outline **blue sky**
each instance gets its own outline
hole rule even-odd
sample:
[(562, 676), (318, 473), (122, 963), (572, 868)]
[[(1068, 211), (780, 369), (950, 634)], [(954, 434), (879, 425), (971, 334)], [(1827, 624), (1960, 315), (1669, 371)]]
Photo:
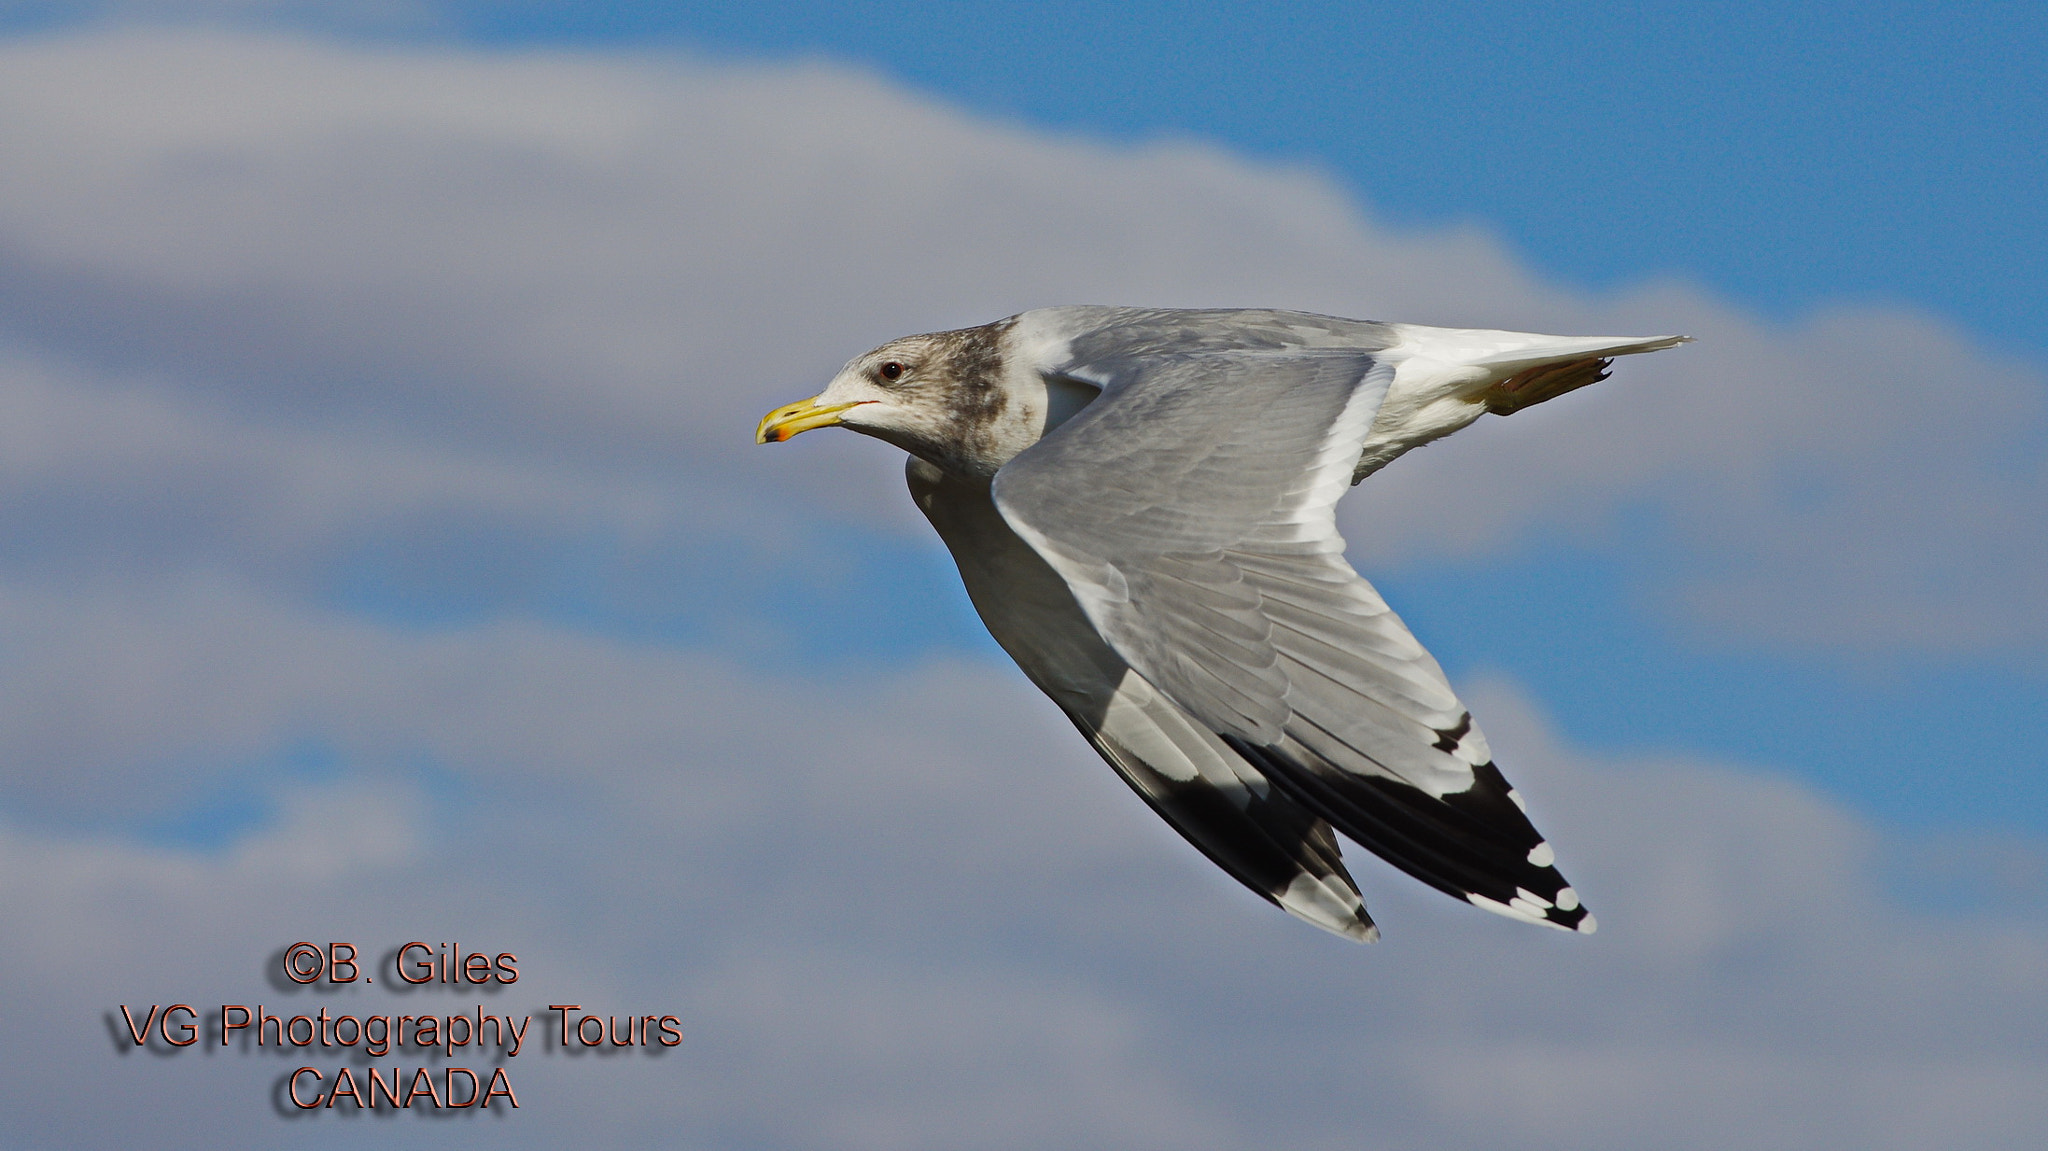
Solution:
[[(2048, 353), (2048, 243), (2039, 224), (2048, 172), (2048, 98), (2037, 78), (2048, 44), (2048, 13), (2029, 3), (1716, 3), (1148, 4), (1056, 2), (662, 4), (510, 2), (373, 5), (280, 4), (272, 22), (402, 39), (500, 45), (681, 50), (721, 58), (813, 57), (853, 63), (991, 115), (1129, 140), (1176, 134), (1224, 143), (1249, 155), (1332, 170), (1388, 221), (1411, 226), (1469, 223), (1497, 233), (1547, 274), (1593, 288), (1676, 274), (1781, 319), (1845, 301), (1902, 301), (1930, 309), (2019, 354)], [(159, 19), (179, 5), (8, 4), (0, 16), (17, 29), (61, 27), (125, 12)], [(196, 8), (264, 21), (263, 4)]]
[(452, 4), (438, 8), (458, 39), (495, 44), (656, 45), (720, 55), (848, 60), (993, 115), (1131, 140), (1172, 133), (1221, 142), (1254, 156), (1330, 169), (1388, 221), (1413, 227), (1467, 222), (1497, 233), (1547, 274), (1593, 288), (1670, 274), (1705, 284), (1767, 316), (1788, 317), (1848, 300), (1906, 302), (1934, 310), (2015, 352), (2048, 353), (2048, 240), (2040, 224), (2048, 175), (2048, 97), (2037, 77), (2048, 48), (2048, 15), (2039, 4), (1597, 3), (1004, 4), (973, 1), (941, 4)]
[[(491, 45), (661, 48), (720, 58), (817, 58), (850, 63), (999, 118), (1123, 141), (1188, 136), (1265, 160), (1328, 171), (1394, 227), (1474, 226), (1498, 237), (1548, 278), (1597, 292), (1665, 276), (1704, 286), (1758, 316), (1781, 323), (1853, 303), (1924, 308), (1994, 348), (2037, 363), (2048, 354), (2047, 99), (2037, 71), (2048, 50), (2048, 12), (2037, 5), (1630, 4), (1216, 5), (802, 4), (495, 4), (441, 6), (442, 36)], [(1531, 685), (1574, 737), (1605, 748), (1690, 748), (1795, 770), (1902, 827), (1992, 823), (2048, 834), (2048, 774), (2011, 749), (2048, 744), (2048, 676), (2037, 648), (1993, 653), (1989, 663), (1895, 652), (1854, 656), (1717, 642), (1672, 624), (1640, 588), (1654, 553), (1624, 560), (1558, 544), (1511, 561), (1379, 573), (1455, 673), (1502, 669)], [(843, 617), (820, 649), (886, 657), (904, 641), (990, 650), (955, 605), (945, 630), (892, 605), (869, 628)], [(930, 589), (934, 553), (912, 548), (888, 580)], [(1974, 786), (1952, 784), (1964, 763)]]
[[(676, 1007), (694, 1039), (666, 1065), (520, 1064), (540, 1103), (507, 1126), (390, 1123), (394, 1141), (835, 1148), (1352, 1146), (1369, 1132), (1389, 1148), (2033, 1147), (2048, 1127), (2048, 781), (2037, 750), (2048, 736), (2048, 347), (2038, 9), (1775, 6), (1011, 6), (190, 3), (0, 7), (0, 913), (5, 913), (0, 1145), (97, 1145), (199, 1114), (187, 1142), (347, 1144), (348, 1125), (280, 1126), (260, 1102), (274, 1068), (236, 1059), (112, 1063), (83, 1020), (137, 995), (233, 1002), (261, 987), (261, 957), (299, 937), (507, 939), (531, 956), (535, 996)], [(1603, 926), (1590, 941), (1496, 924), (1363, 859), (1354, 865), (1389, 938), (1367, 950), (1320, 937), (1232, 887), (1129, 797), (983, 635), (940, 547), (906, 502), (894, 449), (836, 432), (756, 448), (753, 421), (883, 338), (1074, 301), (1287, 306), (1380, 318), (1560, 331), (1692, 332), (1690, 347), (1619, 363), (1612, 381), (1404, 457), (1339, 507), (1354, 558), (1447, 666)]]

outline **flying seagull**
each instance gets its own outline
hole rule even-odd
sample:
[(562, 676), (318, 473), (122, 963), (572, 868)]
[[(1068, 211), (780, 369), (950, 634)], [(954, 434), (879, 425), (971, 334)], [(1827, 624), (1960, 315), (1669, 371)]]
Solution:
[(902, 337), (852, 360), (819, 395), (773, 410), (759, 423), (756, 442), (780, 442), (809, 429), (841, 425), (905, 449), (910, 493), (950, 549), (974, 605), (994, 637), (1144, 801), (1211, 860), (1259, 895), (1315, 926), (1365, 942), (1379, 935), (1342, 860), (1334, 830), (1431, 886), (1502, 916), (1584, 933), (1596, 926), (1436, 662), (1345, 557), (1333, 510), (1343, 491), (1410, 449), (1465, 427), (1484, 413), (1509, 414), (1605, 378), (1611, 357), (1670, 348), (1685, 337), (1571, 337), (1361, 321), (1277, 310), (1176, 310), (1067, 305), (1036, 310), (974, 328)]

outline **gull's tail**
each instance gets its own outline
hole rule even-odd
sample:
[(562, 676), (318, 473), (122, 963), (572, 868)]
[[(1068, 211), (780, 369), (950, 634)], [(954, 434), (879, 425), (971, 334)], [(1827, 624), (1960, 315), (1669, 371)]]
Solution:
[(1355, 484), (1407, 451), (1465, 427), (1485, 413), (1510, 414), (1604, 379), (1612, 357), (1662, 350), (1689, 341), (1690, 337), (1576, 337), (1489, 330), (1448, 329), (1411, 325), (1390, 325), (1398, 341), (1383, 354), (1397, 368), (1361, 450), (1351, 481)]
[(1494, 414), (1507, 415), (1605, 379), (1613, 357), (1662, 350), (1689, 341), (1691, 337), (1673, 336), (1646, 338), (1624, 337), (1557, 337), (1529, 335), (1527, 345), (1501, 350), (1467, 362), (1513, 373), (1483, 390), (1474, 398)]

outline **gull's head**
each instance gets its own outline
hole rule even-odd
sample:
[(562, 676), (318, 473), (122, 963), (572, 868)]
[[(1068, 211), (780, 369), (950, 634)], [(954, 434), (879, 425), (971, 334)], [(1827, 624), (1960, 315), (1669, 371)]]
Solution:
[[(757, 427), (757, 443), (781, 442), (812, 428), (841, 426), (890, 442), (950, 472), (987, 476), (1044, 433), (1044, 389), (1035, 371), (1012, 372), (1006, 346), (1010, 320), (981, 327), (905, 337), (885, 344), (849, 362), (819, 394), (768, 412)], [(1037, 388), (1013, 386), (1013, 375)]]
[(764, 416), (757, 429), (757, 443), (781, 442), (812, 428), (842, 426), (887, 439), (897, 435), (936, 431), (937, 417), (944, 415), (946, 392), (943, 350), (934, 336), (920, 335), (894, 340), (850, 361), (818, 395), (776, 409)]

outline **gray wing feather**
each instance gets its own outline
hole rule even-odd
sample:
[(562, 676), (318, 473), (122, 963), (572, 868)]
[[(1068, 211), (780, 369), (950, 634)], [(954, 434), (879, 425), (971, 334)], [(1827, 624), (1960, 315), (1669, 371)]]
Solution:
[(1015, 535), (995, 510), (986, 484), (952, 477), (913, 457), (907, 469), (912, 494), (953, 554), (971, 598), (990, 630), (1032, 681), (1050, 696), (1123, 780), (1174, 829), (1245, 886), (1298, 917), (1337, 934), (1368, 941), (1377, 935), (1328, 823), (1271, 784), (1259, 770), (1136, 673), (1098, 636), (1062, 578)]
[(1116, 360), (1087, 365), (1106, 393), (1051, 435), (1013, 459), (996, 475), (994, 497), (1007, 522), (1064, 576), (1105, 639), (1150, 679), (1203, 719), (1261, 743), (1277, 739), (1286, 720), (1288, 681), (1273, 644), (1273, 626), (1262, 612), (1261, 572), (1235, 562), (1239, 555), (1266, 561), (1268, 573), (1342, 557), (1331, 511), (1391, 373), (1364, 353), (1318, 350), (1292, 353), (1209, 353)]
[(1067, 359), (1047, 370), (1099, 386), (1102, 397), (999, 470), (993, 485), (994, 503), (1010, 526), (1062, 576), (1099, 634), (1133, 669), (1309, 809), (1424, 881), (1491, 909), (1563, 928), (1589, 921), (1490, 759), (1490, 752), (1437, 664), (1372, 588), (1346, 563), (1333, 515), (1393, 371), (1371, 348), (1313, 345), (1191, 351), (1143, 313), (1150, 325), (1138, 340), (1120, 341), (1115, 325), (1069, 339)]
[(1067, 353), (1074, 364), (1094, 364), (1171, 354), (1294, 352), (1304, 350), (1333, 350), (1351, 353), (1383, 351), (1400, 340), (1395, 325), (1275, 309), (1149, 309), (1081, 305), (1042, 309), (1029, 315), (1067, 335)]
[(1330, 825), (1273, 786), (1258, 770), (1134, 672), (1127, 672), (1104, 706), (1066, 707), (1067, 715), (1102, 756), (1148, 805), (1216, 864), (1258, 894), (1300, 918), (1332, 932), (1370, 942), (1378, 933), (1346, 868)]

